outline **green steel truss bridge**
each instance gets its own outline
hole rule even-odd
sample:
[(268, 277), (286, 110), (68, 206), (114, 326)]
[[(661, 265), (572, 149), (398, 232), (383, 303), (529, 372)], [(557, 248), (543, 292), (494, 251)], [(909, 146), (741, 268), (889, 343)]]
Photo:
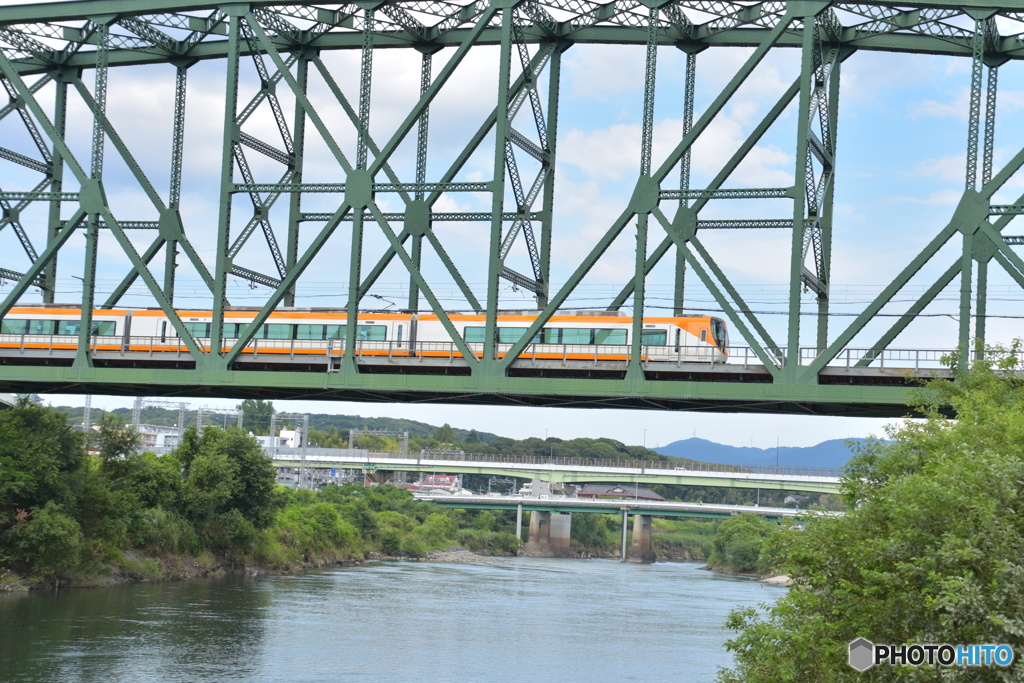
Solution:
[[(68, 303), (84, 310), (78, 335), (41, 353), (26, 351), (24, 339), (0, 350), (0, 390), (94, 393), (687, 409), (889, 416), (901, 414), (910, 374), (937, 371), (939, 350), (965, 349), (986, 337), (989, 280), (997, 274), (1018, 289), (1024, 285), (1024, 264), (1006, 227), (1024, 210), (1024, 198), (996, 201), (1024, 163), (1023, 143), (1010, 131), (1006, 159), (995, 153), (999, 71), (1024, 57), (1024, 6), (963, 0), (888, 2), (677, 0), (412, 0), (335, 3), (178, 0), (83, 0), (0, 7), (0, 82), (8, 99), (0, 104), (0, 318), (16, 306)], [(854, 315), (836, 317), (832, 300), (833, 266), (852, 255), (833, 251), (835, 184), (842, 176), (840, 72), (873, 51), (899, 60), (916, 53), (956, 59), (964, 68), (949, 77), (970, 94), (963, 108), (966, 160), (959, 203), (941, 224), (912, 226), (924, 236), (918, 249)], [(643, 56), (639, 138), (611, 146), (610, 154), (628, 155), (634, 166), (622, 204), (567, 243), (559, 240), (575, 209), (555, 178), (557, 156), (573, 133), (559, 118), (571, 95), (561, 86), (564, 59), (592, 61), (596, 81), (613, 74), (601, 56), (615, 45)], [(687, 297), (698, 290), (710, 296), (737, 346), (728, 364), (645, 362), (638, 314), (621, 363), (531, 359), (527, 340), (557, 311), (580, 307), (663, 315), (688, 313)], [(356, 313), (387, 305), (437, 316), (449, 334), (447, 360), (360, 355), (356, 327), (318, 362), (260, 361), (253, 338), (271, 313), (287, 307), (327, 307)], [(90, 346), (94, 308), (160, 308), (184, 349), (173, 359)], [(753, 231), (783, 242), (788, 257), (777, 264), (787, 303), (782, 319), (766, 317), (739, 287), (728, 249)], [(770, 104), (743, 133), (734, 149), (699, 154), (717, 119), (750, 84), (775, 88)], [(790, 180), (761, 188), (734, 181), (735, 171), (781, 128), (793, 161)], [(904, 350), (899, 337), (949, 288), (958, 289), (956, 332)], [(526, 307), (540, 312), (523, 339), (499, 348), (498, 312)], [(472, 353), (451, 322), (451, 310), (485, 315), (483, 353)], [(589, 279), (613, 269), (618, 287), (599, 304), (579, 305)], [(230, 339), (224, 318), (236, 306), (256, 307), (256, 319)], [(199, 334), (177, 310), (212, 310), (209, 337)], [(702, 74), (734, 64), (706, 100), (698, 98)], [(793, 68), (775, 83), (759, 70), (782, 53)], [(670, 290), (671, 305), (657, 310), (648, 295), (656, 281)], [(683, 64), (670, 94), (657, 75), (664, 64)], [(655, 103), (680, 124), (670, 136), (656, 123)], [(627, 270), (606, 262), (616, 249), (629, 254)], [(769, 206), (779, 209), (759, 216), (743, 208)], [(397, 279), (399, 294), (381, 287)]]

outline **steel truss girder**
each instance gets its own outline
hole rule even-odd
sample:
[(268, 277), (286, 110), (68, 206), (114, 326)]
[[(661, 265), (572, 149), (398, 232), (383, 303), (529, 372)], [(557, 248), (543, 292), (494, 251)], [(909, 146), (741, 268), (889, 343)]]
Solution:
[[(0, 65), (10, 102), (0, 109), (0, 119), (17, 113), (31, 141), (31, 152), (0, 146), (0, 161), (36, 176), (27, 189), (0, 191), (0, 230), (11, 225), (31, 267), (0, 267), (0, 276), (19, 281), (0, 309), (0, 314), (14, 306), (30, 286), (53, 287), (58, 253), (74, 232), (84, 231), (87, 241), (82, 306), (92, 311), (99, 241), (113, 236), (133, 267), (102, 306), (115, 306), (139, 276), (191, 351), (201, 372), (228, 373), (269, 313), (302, 295), (302, 275), (333, 234), (352, 229), (346, 308), (353, 317), (396, 256), (408, 276), (409, 309), (418, 309), (422, 297), (466, 357), (473, 378), (506, 377), (529, 339), (562, 306), (621, 234), (635, 225), (636, 259), (630, 281), (607, 307), (644, 310), (647, 279), (669, 250), (675, 251), (677, 289), (672, 308), (682, 314), (684, 267), (703, 284), (777, 385), (815, 387), (818, 374), (952, 237), (961, 234), (960, 257), (881, 336), (875, 348), (885, 348), (960, 274), (960, 347), (967, 346), (973, 317), (976, 337), (983, 339), (988, 262), (993, 260), (1024, 288), (1024, 262), (1010, 247), (1021, 240), (1001, 233), (1024, 204), (994, 205), (991, 198), (1024, 163), (1024, 150), (1001, 169), (994, 168), (997, 65), (1024, 56), (1024, 40), (1000, 33), (996, 17), (1019, 14), (970, 2), (891, 6), (885, 3), (807, 3), (671, 2), (667, 4), (527, 2), (517, 6), (400, 2), (329, 9), (288, 2), (227, 5), (167, 1), (158, 8), (103, 13), (94, 0), (84, 0), (73, 7), (0, 8)], [(972, 59), (965, 197), (950, 222), (854, 321), (832, 336), (828, 332), (833, 181), (841, 148), (837, 137), (839, 65), (856, 50), (923, 51)], [(638, 186), (633, 198), (585, 255), (573, 255), (574, 272), (558, 291), (549, 291), (559, 55), (575, 43), (631, 43), (646, 48)], [(228, 70), (215, 273), (190, 245), (180, 212), (183, 169), (185, 76), (192, 63), (222, 58)], [(177, 69), (169, 193), (162, 196), (107, 114), (107, 71), (127, 65), (162, 62)], [(690, 168), (693, 146), (769, 51), (787, 47), (801, 50), (801, 74), (706, 187), (691, 187)], [(787, 338), (778, 340), (742, 297), (703, 232), (726, 229), (792, 230)], [(499, 96), (493, 112), (443, 174), (430, 167), (429, 106), (473, 47), (500, 45)], [(423, 55), (417, 100), (397, 128), (378, 144), (370, 129), (373, 59), (377, 50), (415, 46)], [(726, 188), (731, 174), (795, 99), (797, 105), (796, 167), (791, 187)], [(666, 158), (654, 156), (656, 59), (670, 45), (687, 51), (682, 136)], [(199, 348), (173, 312), (177, 250), (186, 254), (209, 290), (216, 321), (211, 349)], [(491, 240), (486, 291), (474, 291), (432, 226), (441, 220), (489, 223)], [(423, 266), (423, 239), (433, 249), (470, 309), (486, 313), (486, 347), (480, 363), (460, 337)], [(753, 46), (753, 54), (697, 121), (692, 121), (697, 52), (723, 46)], [(494, 344), (500, 300), (499, 278), (536, 293), (541, 315), (509, 354), (498, 359)], [(93, 121), (88, 169), (71, 153), (59, 110), (50, 121), (40, 105), (40, 91), (71, 86)], [(223, 342), (228, 274), (273, 290), (237, 341)], [(106, 166), (116, 157), (158, 217), (115, 215), (106, 199)], [(793, 202), (793, 216), (714, 220), (700, 215), (711, 202), (779, 198)], [(329, 49), (361, 49), (358, 103), (353, 107), (319, 55)], [(327, 121), (308, 93), (319, 86), (341, 107), (357, 136), (353, 153), (338, 140), (338, 121)], [(304, 180), (302, 156), (310, 138), (327, 148), (337, 182)], [(801, 366), (803, 288), (817, 297), (816, 360)], [(458, 181), (469, 159), (494, 134), (494, 177), (480, 181)], [(491, 212), (434, 210), (439, 199), (459, 192), (491, 194)], [(277, 276), (242, 263), (249, 238), (258, 226), (263, 232)], [(374, 267), (364, 269), (363, 231), (379, 230), (388, 245)], [(271, 218), (287, 195), (288, 253), (280, 248)], [(533, 275), (525, 275), (505, 262), (522, 233)], [(396, 162), (396, 152), (415, 127), (415, 166), (411, 171)], [(233, 197), (241, 192), (252, 205), (253, 216), (232, 227)], [(36, 203), (50, 203), (50, 218), (41, 231), (24, 219)], [(128, 237), (128, 230), (156, 230), (160, 234), (141, 252)], [(272, 143), (251, 132), (256, 113), (268, 113)], [(301, 223), (323, 223), (304, 248), (298, 238)], [(166, 254), (162, 285), (148, 266), (162, 249)], [(632, 358), (640, 357), (641, 317), (634, 316)], [(303, 210), (303, 199), (315, 195), (334, 210)], [(430, 56), (451, 45), (445, 65), (435, 74)], [(248, 149), (280, 167), (267, 176)], [(638, 361), (625, 381), (647, 387)], [(279, 90), (295, 101), (294, 119), (286, 118)], [(542, 102), (539, 79), (547, 75), (548, 102)], [(349, 355), (344, 376), (362, 372)], [(74, 371), (87, 370), (91, 359), (83, 353)], [(354, 324), (348, 331), (347, 347), (356, 343)], [(81, 69), (93, 69), (91, 91)], [(23, 75), (45, 73), (29, 86)], [(868, 366), (876, 355), (872, 350), (859, 363)], [(516, 205), (506, 206), (505, 187)], [(528, 163), (540, 168), (527, 177)]]

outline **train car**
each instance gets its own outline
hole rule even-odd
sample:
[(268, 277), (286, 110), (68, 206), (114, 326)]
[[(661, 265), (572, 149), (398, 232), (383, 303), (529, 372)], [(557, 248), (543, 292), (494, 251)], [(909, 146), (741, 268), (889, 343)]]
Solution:
[[(48, 305), (39, 307), (13, 308), (0, 322), (0, 348), (76, 350), (81, 327), (81, 309), (77, 307)], [(122, 345), (122, 336), (126, 328), (125, 321), (129, 311), (105, 309), (93, 311), (92, 334), (96, 339), (94, 349), (119, 351)]]
[[(633, 318), (606, 311), (578, 311), (556, 314), (541, 328), (521, 354), (533, 359), (626, 360), (631, 352)], [(347, 312), (332, 309), (285, 309), (271, 313), (242, 352), (247, 354), (340, 355), (347, 337)], [(462, 356), (440, 319), (434, 314), (389, 313), (360, 313), (357, 325), (357, 354), (399, 356)], [(645, 361), (724, 362), (727, 357), (728, 338), (726, 322), (713, 316), (693, 317), (650, 317), (643, 320), (641, 352)], [(93, 312), (94, 349), (156, 353), (187, 350), (163, 310), (102, 310)], [(0, 347), (76, 349), (81, 322), (81, 310), (71, 306), (46, 306), (30, 308), (13, 308), (0, 323)], [(536, 320), (536, 312), (498, 314), (497, 354), (503, 357)], [(453, 314), (448, 317), (455, 330), (473, 353), (482, 357), (486, 320), (483, 314)], [(211, 336), (212, 311), (182, 310), (177, 313), (190, 333), (205, 351)], [(224, 347), (226, 351), (259, 313), (256, 308), (233, 308), (225, 311)]]

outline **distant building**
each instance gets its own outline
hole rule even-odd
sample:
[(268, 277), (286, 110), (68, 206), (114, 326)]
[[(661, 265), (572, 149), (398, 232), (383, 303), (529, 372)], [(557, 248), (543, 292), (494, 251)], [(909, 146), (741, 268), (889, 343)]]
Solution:
[(156, 425), (140, 424), (138, 427), (138, 432), (141, 438), (141, 449), (144, 451), (166, 451), (176, 448), (180, 443), (179, 427)]
[(578, 484), (576, 492), (576, 497), (586, 499), (615, 498), (633, 498), (645, 500), (664, 501), (664, 497), (647, 488), (634, 486), (626, 484)]
[(462, 487), (462, 477), (456, 474), (427, 474), (417, 482), (400, 484), (401, 488), (407, 488), (419, 494), (427, 494), (435, 496), (468, 496), (472, 493)]
[(286, 437), (282, 436), (253, 436), (264, 450), (280, 448), (288, 448), (292, 447)]

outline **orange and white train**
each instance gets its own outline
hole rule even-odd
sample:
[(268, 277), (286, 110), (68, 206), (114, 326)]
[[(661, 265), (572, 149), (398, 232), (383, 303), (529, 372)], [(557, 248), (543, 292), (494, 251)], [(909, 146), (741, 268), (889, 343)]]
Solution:
[[(537, 333), (521, 354), (533, 358), (625, 360), (630, 352), (633, 318), (605, 311), (556, 313)], [(271, 313), (242, 353), (340, 355), (344, 346), (348, 316), (344, 310), (314, 309), (283, 309)], [(461, 356), (460, 352), (436, 314), (380, 313), (359, 313), (355, 354), (401, 356)], [(641, 345), (644, 360), (724, 362), (728, 354), (727, 324), (718, 317), (702, 316), (698, 317), (646, 317), (643, 321)], [(93, 349), (99, 351), (183, 352), (187, 350), (164, 312), (158, 309), (100, 309), (93, 311)], [(0, 322), (0, 349), (76, 349), (81, 322), (81, 309), (73, 306), (50, 305), (12, 309)], [(518, 312), (498, 315), (497, 343), (500, 356), (525, 334), (537, 316)], [(483, 351), (485, 316), (481, 314), (450, 314), (449, 319), (470, 350), (481, 356)], [(208, 348), (213, 312), (181, 309), (178, 313), (186, 328), (203, 348)], [(258, 313), (256, 308), (231, 308), (225, 311), (224, 347), (226, 351)]]

